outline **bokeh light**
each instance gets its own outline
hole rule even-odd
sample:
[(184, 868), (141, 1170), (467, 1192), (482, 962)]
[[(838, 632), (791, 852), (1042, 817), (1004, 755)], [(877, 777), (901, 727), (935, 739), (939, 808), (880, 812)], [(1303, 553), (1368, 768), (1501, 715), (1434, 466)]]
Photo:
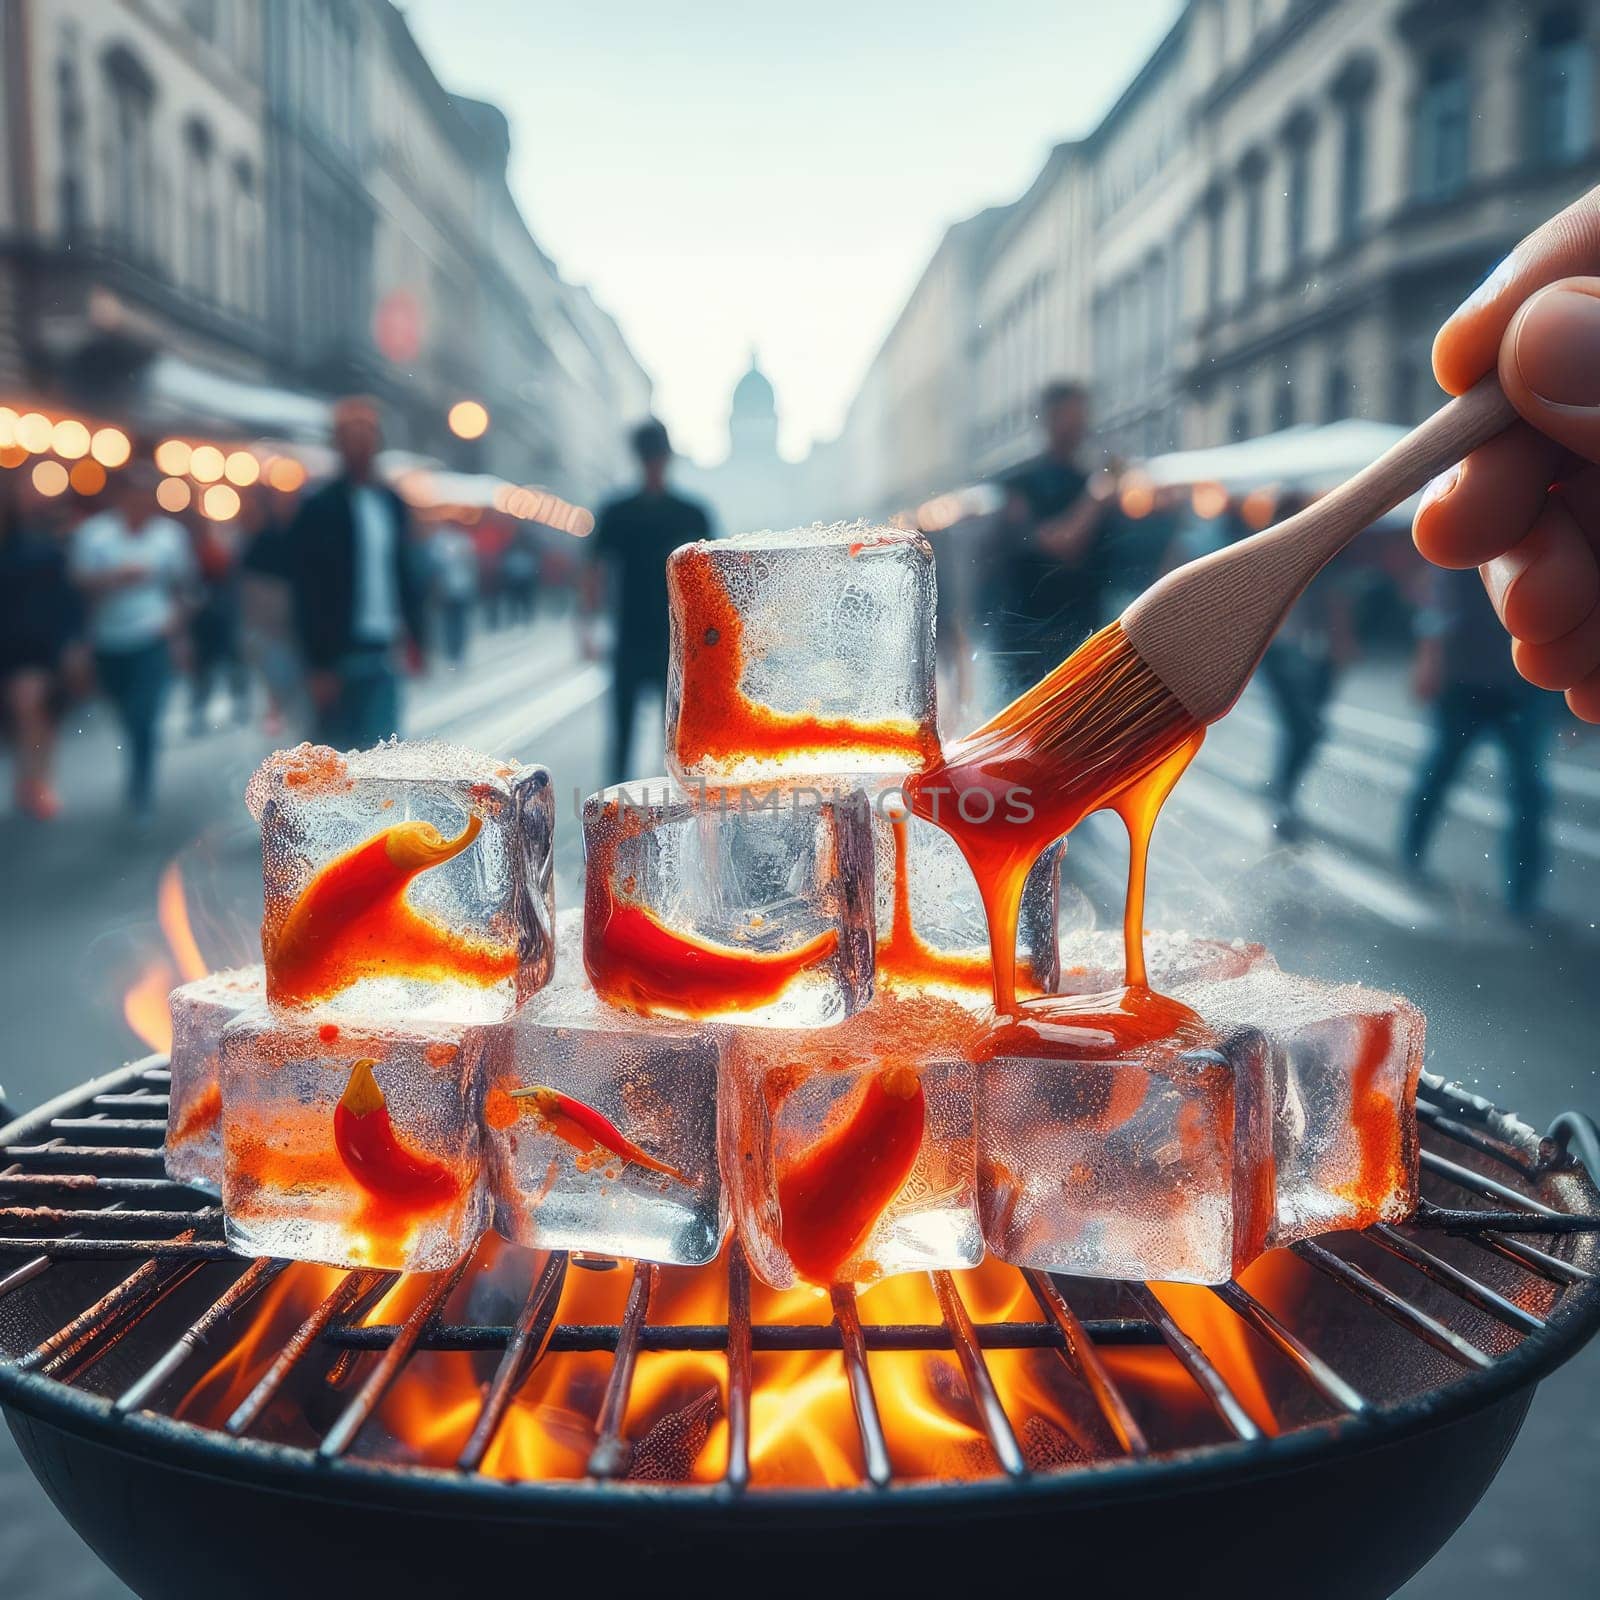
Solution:
[(298, 461), (288, 457), (279, 457), (272, 462), (267, 475), (268, 484), (272, 489), (281, 493), (294, 493), (302, 487), (307, 479), (305, 469)]
[(0, 450), (16, 448), (16, 428), (19, 416), (12, 408), (0, 406)]
[(185, 440), (173, 438), (161, 442), (154, 451), (154, 461), (159, 470), (170, 477), (180, 477), (188, 472), (191, 458), (191, 447)]
[(188, 469), (189, 475), (198, 482), (206, 484), (214, 483), (222, 477), (225, 465), (225, 458), (221, 450), (211, 445), (195, 446), (190, 455)]
[(1194, 485), (1191, 495), (1191, 502), (1194, 513), (1200, 518), (1208, 520), (1218, 517), (1226, 510), (1229, 496), (1226, 489), (1220, 484), (1213, 482), (1204, 482)]
[(90, 442), (90, 453), (95, 461), (106, 469), (116, 469), (126, 464), (131, 454), (131, 444), (127, 434), (118, 428), (108, 426), (95, 430)]
[(42, 496), (55, 497), (64, 492), (69, 484), (68, 470), (61, 462), (52, 459), (36, 462), (31, 473), (33, 486)]
[(0, 468), (11, 469), (18, 467), (28, 459), (28, 452), (19, 445), (13, 443), (9, 445), (0, 445)]
[(260, 462), (250, 450), (236, 450), (225, 456), (224, 475), (230, 483), (239, 487), (249, 487), (257, 482), (261, 474)]
[(206, 489), (202, 497), (201, 506), (204, 515), (212, 521), (223, 522), (231, 521), (238, 515), (240, 508), (240, 498), (236, 490), (227, 484), (217, 483)]
[(157, 487), (155, 494), (156, 502), (163, 510), (173, 514), (183, 511), (190, 505), (191, 491), (189, 484), (180, 477), (168, 477), (163, 479)]
[(1240, 507), (1241, 517), (1247, 527), (1257, 531), (1264, 529), (1273, 521), (1276, 508), (1276, 495), (1271, 489), (1255, 489), (1245, 496)]
[(465, 441), (480, 438), (486, 431), (490, 420), (488, 411), (479, 401), (463, 400), (452, 405), (447, 416), (448, 425), (452, 433)]
[(107, 480), (107, 471), (97, 460), (86, 458), (76, 462), (70, 471), (69, 482), (72, 489), (80, 495), (89, 496), (97, 494), (105, 487)]
[(90, 432), (82, 422), (74, 418), (66, 418), (57, 422), (52, 429), (51, 445), (56, 455), (66, 460), (74, 461), (86, 456), (90, 447)]
[(29, 412), (19, 417), (15, 426), (16, 443), (31, 454), (41, 454), (50, 448), (54, 429), (49, 419), (39, 412)]

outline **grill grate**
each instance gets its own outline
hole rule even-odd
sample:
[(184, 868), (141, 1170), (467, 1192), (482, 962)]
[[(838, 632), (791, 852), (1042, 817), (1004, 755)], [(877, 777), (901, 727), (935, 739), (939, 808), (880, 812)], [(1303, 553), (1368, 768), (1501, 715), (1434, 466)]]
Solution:
[[(1255, 1446), (1262, 1432), (1219, 1366), (1145, 1284), (1119, 1285), (1126, 1316), (1080, 1317), (1069, 1302), (1074, 1281), (1029, 1269), (1023, 1274), (1043, 1320), (974, 1322), (954, 1275), (931, 1273), (940, 1321), (926, 1324), (864, 1325), (852, 1289), (834, 1289), (829, 1323), (755, 1323), (748, 1267), (736, 1242), (727, 1251), (727, 1323), (683, 1325), (650, 1322), (661, 1269), (635, 1262), (622, 1320), (612, 1325), (559, 1324), (556, 1316), (571, 1263), (560, 1251), (544, 1258), (513, 1324), (451, 1323), (442, 1316), (469, 1263), (434, 1277), (402, 1322), (361, 1325), (399, 1279), (398, 1273), (351, 1269), (287, 1339), (221, 1431), (245, 1439), (276, 1396), (317, 1352), (373, 1356), (307, 1460), (340, 1461), (419, 1351), (501, 1352), (456, 1466), (478, 1473), (524, 1381), (547, 1353), (609, 1351), (613, 1356), (586, 1470), (597, 1483), (626, 1477), (632, 1452), (623, 1430), (638, 1356), (645, 1352), (697, 1350), (726, 1353), (727, 1492), (749, 1486), (754, 1353), (837, 1350), (843, 1359), (867, 1483), (884, 1490), (896, 1481), (867, 1356), (870, 1351), (953, 1351), (976, 1420), (1005, 1478), (1022, 1479), (1030, 1470), (989, 1368), (988, 1351), (1054, 1349), (1086, 1389), (1118, 1452), (1135, 1461), (1153, 1450), (1101, 1352), (1119, 1344), (1163, 1346), (1194, 1381), (1231, 1439)], [(1326, 1240), (1293, 1245), (1292, 1253), (1345, 1294), (1366, 1304), (1465, 1374), (1487, 1373), (1526, 1348), (1561, 1345), (1574, 1321), (1600, 1318), (1600, 1287), (1592, 1267), (1600, 1224), (1594, 1191), (1564, 1148), (1592, 1149), (1593, 1123), (1567, 1113), (1545, 1141), (1480, 1098), (1425, 1075), (1417, 1109), (1428, 1138), (1422, 1172), (1433, 1194), (1404, 1227), (1379, 1226), (1358, 1237), (1438, 1291), (1426, 1306)], [(158, 1057), (98, 1080), (13, 1125), (0, 1149), (0, 1302), (42, 1279), (56, 1263), (105, 1258), (129, 1264), (127, 1274), (12, 1362), (15, 1371), (72, 1385), (210, 1261), (236, 1260), (221, 1241), (221, 1210), (206, 1197), (169, 1181), (161, 1171), (168, 1075)], [(248, 1326), (248, 1308), (289, 1263), (256, 1259), (109, 1403), (114, 1416), (154, 1411), (178, 1380), (226, 1354)], [(1238, 1282), (1211, 1291), (1230, 1314), (1272, 1348), (1340, 1420), (1383, 1409), (1303, 1330), (1296, 1331)], [(1509, 1263), (1542, 1287), (1539, 1312), (1438, 1252), (1444, 1236), (1465, 1240), (1487, 1267)], [(1469, 1308), (1506, 1334), (1492, 1351), (1449, 1324), (1440, 1304)], [(1569, 1199), (1584, 1209), (1564, 1210), (1528, 1190)]]

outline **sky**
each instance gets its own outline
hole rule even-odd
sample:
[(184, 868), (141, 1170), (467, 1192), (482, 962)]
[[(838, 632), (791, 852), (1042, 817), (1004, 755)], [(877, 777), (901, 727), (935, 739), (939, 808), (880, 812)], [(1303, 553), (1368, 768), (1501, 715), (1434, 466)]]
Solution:
[(781, 452), (793, 460), (838, 431), (858, 383), (947, 225), (986, 206), (1018, 197), (1054, 143), (1089, 131), (1143, 62), (1179, 10), (1179, 0), (810, 0), (805, 5), (764, 0), (563, 0), (406, 0), (402, 9), (445, 87), (500, 103), (513, 123), (512, 189), (534, 233), (569, 281), (586, 285), (613, 316), (655, 382), (655, 406), (681, 451), (707, 463), (724, 455), (729, 394), (755, 349), (779, 396)]

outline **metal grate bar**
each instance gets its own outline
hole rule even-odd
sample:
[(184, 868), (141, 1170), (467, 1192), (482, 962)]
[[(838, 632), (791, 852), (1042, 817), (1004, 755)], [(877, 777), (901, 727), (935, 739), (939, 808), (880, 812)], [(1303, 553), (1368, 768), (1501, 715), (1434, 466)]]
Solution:
[(1001, 1403), (990, 1372), (974, 1334), (972, 1322), (949, 1271), (937, 1269), (930, 1274), (939, 1302), (941, 1314), (954, 1340), (956, 1353), (985, 1433), (1003, 1471), (1012, 1478), (1026, 1475), (1028, 1468), (1013, 1429)]
[(1182, 1329), (1148, 1285), (1129, 1283), (1123, 1289), (1148, 1316), (1175, 1357), (1201, 1389), (1230, 1431), (1241, 1441), (1252, 1442), (1261, 1439), (1261, 1431), (1223, 1376), (1198, 1344)]
[(1465, 1366), (1483, 1369), (1492, 1365), (1492, 1358), (1460, 1335), (1379, 1281), (1363, 1268), (1341, 1257), (1314, 1241), (1302, 1241), (1290, 1247), (1298, 1257), (1336, 1281), (1393, 1321), (1440, 1352)]
[[(139, 1239), (127, 1240), (44, 1236), (0, 1237), (0, 1254), (44, 1254), (55, 1260), (112, 1258), (187, 1259), (201, 1263), (211, 1260), (236, 1261), (239, 1257), (221, 1241), (195, 1240), (190, 1232), (175, 1239)], [(184, 1218), (191, 1221), (193, 1213)]]
[(1215, 1287), (1212, 1291), (1243, 1320), (1283, 1354), (1330, 1403), (1353, 1414), (1360, 1414), (1367, 1409), (1367, 1401), (1316, 1353), (1291, 1331), (1266, 1307), (1235, 1282)]
[(552, 1252), (531, 1284), (524, 1306), (488, 1389), (483, 1406), (456, 1465), (464, 1472), (477, 1472), (518, 1390), (545, 1352), (565, 1282), (568, 1258), (564, 1251)]
[(1494, 1200), (1513, 1210), (1547, 1218), (1564, 1218), (1564, 1213), (1497, 1180), (1431, 1151), (1423, 1151), (1420, 1156), (1422, 1169), (1445, 1179), (1457, 1187), (1486, 1199)]
[(753, 1387), (750, 1280), (748, 1264), (741, 1244), (735, 1239), (728, 1248), (728, 1321), (726, 1354), (728, 1369), (727, 1403), (728, 1407), (728, 1450), (725, 1480), (732, 1491), (741, 1492), (748, 1486), (750, 1474), (750, 1421)]
[(27, 1161), (48, 1168), (64, 1168), (76, 1172), (92, 1171), (95, 1163), (116, 1161), (139, 1165), (161, 1164), (165, 1156), (160, 1148), (49, 1144), (33, 1146), (13, 1146), (0, 1148), (0, 1157), (16, 1161)]
[(368, 1269), (349, 1272), (307, 1317), (287, 1340), (251, 1391), (224, 1424), (225, 1431), (234, 1436), (242, 1435), (248, 1430), (276, 1395), (295, 1367), (308, 1353), (335, 1317), (349, 1313), (361, 1298), (380, 1285), (386, 1291), (397, 1279), (397, 1274)]
[(50, 1124), (51, 1128), (66, 1133), (90, 1134), (105, 1133), (148, 1135), (158, 1142), (164, 1140), (166, 1129), (166, 1118), (113, 1118), (96, 1115), (91, 1117), (54, 1119)]
[(1029, 1268), (1024, 1275), (1035, 1298), (1046, 1315), (1062, 1335), (1062, 1353), (1068, 1365), (1088, 1387), (1104, 1419), (1126, 1454), (1140, 1458), (1148, 1453), (1149, 1446), (1121, 1393), (1107, 1371), (1094, 1344), (1066, 1300), (1059, 1284), (1053, 1277)]
[(1479, 1247), (1513, 1261), (1548, 1280), (1572, 1286), (1589, 1282), (1594, 1275), (1590, 1272), (1521, 1240), (1510, 1238), (1496, 1230), (1486, 1230), (1480, 1234), (1463, 1235)]
[(164, 1120), (170, 1109), (169, 1095), (143, 1092), (127, 1093), (111, 1093), (96, 1095), (89, 1103), (94, 1106), (105, 1109), (141, 1109), (159, 1112)]
[(111, 1208), (0, 1207), (0, 1226), (31, 1226), (39, 1229), (80, 1226), (88, 1219), (95, 1221), (98, 1227), (114, 1237), (120, 1229), (131, 1227), (160, 1228), (216, 1228), (222, 1225), (221, 1209), (170, 1211)]
[(1432, 1129), (1469, 1148), (1528, 1179), (1536, 1179), (1540, 1173), (1533, 1163), (1519, 1157), (1497, 1140), (1420, 1098), (1416, 1102), (1419, 1120)]
[(587, 1464), (587, 1474), (602, 1481), (625, 1474), (631, 1458), (631, 1447), (621, 1433), (632, 1384), (641, 1335), (658, 1276), (658, 1267), (653, 1263), (637, 1262), (635, 1268), (613, 1362), (597, 1424), (597, 1441)]
[(470, 1255), (452, 1268), (438, 1275), (403, 1324), (394, 1341), (382, 1355), (352, 1401), (339, 1416), (318, 1447), (317, 1454), (322, 1461), (332, 1461), (346, 1452), (396, 1380), (426, 1326), (436, 1319), (443, 1305), (470, 1263)]
[(54, 1193), (111, 1193), (150, 1194), (164, 1191), (195, 1194), (188, 1186), (166, 1177), (148, 1178), (77, 1173), (21, 1172), (0, 1173), (0, 1193), (38, 1191)]
[(179, 1338), (160, 1358), (114, 1402), (115, 1412), (123, 1415), (147, 1407), (195, 1351), (204, 1348), (218, 1329), (226, 1326), (230, 1319), (289, 1266), (287, 1261), (259, 1257)]
[(853, 1289), (847, 1285), (834, 1285), (830, 1292), (834, 1322), (839, 1334), (845, 1369), (867, 1480), (875, 1488), (886, 1488), (892, 1479), (892, 1466), (866, 1358), (866, 1348)]
[(1537, 1235), (1565, 1235), (1581, 1233), (1600, 1232), (1600, 1215), (1556, 1213), (1549, 1215), (1513, 1210), (1454, 1209), (1440, 1207), (1428, 1201), (1419, 1201), (1418, 1208), (1409, 1221), (1414, 1227), (1438, 1229), (1468, 1235), (1492, 1229)]
[(1536, 1332), (1545, 1326), (1545, 1321), (1414, 1241), (1389, 1224), (1379, 1223), (1368, 1229), (1367, 1234), (1379, 1247), (1410, 1265), (1425, 1276), (1496, 1319), (1524, 1333)]

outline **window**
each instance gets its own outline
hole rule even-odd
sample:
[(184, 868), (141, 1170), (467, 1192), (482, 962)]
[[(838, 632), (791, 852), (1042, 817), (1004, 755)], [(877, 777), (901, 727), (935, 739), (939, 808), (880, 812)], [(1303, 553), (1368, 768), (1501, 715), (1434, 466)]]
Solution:
[(1286, 379), (1278, 388), (1274, 399), (1273, 426), (1276, 432), (1292, 427), (1295, 422), (1295, 401), (1292, 383)]
[(133, 257), (149, 261), (155, 254), (156, 224), (155, 170), (152, 135), (154, 84), (141, 62), (125, 46), (117, 45), (108, 52), (105, 61), (110, 103), (111, 136), (107, 143), (108, 163), (108, 224), (114, 240)]
[(208, 300), (217, 300), (219, 292), (219, 259), (218, 222), (212, 138), (208, 127), (200, 120), (190, 120), (185, 131), (184, 217), (185, 221), (185, 274), (188, 284)]
[(77, 61), (77, 41), (75, 31), (67, 26), (62, 33), (57, 69), (57, 92), (60, 147), (59, 197), (60, 229), (63, 236), (70, 239), (81, 233), (86, 223), (84, 181), (84, 115)]
[(1307, 257), (1312, 145), (1311, 130), (1307, 127), (1294, 132), (1289, 141), (1285, 225), (1285, 248), (1288, 268), (1292, 272), (1303, 266)]
[(1435, 202), (1447, 200), (1465, 188), (1468, 178), (1471, 96), (1466, 60), (1460, 51), (1452, 47), (1435, 50), (1424, 63), (1422, 87), (1417, 101), (1414, 137), (1414, 191), (1420, 200)]
[(1243, 174), (1243, 192), (1242, 285), (1245, 296), (1250, 296), (1260, 288), (1262, 276), (1265, 174), (1259, 166), (1253, 165)]
[(1206, 305), (1208, 313), (1214, 314), (1220, 310), (1222, 301), (1223, 237), (1223, 203), (1220, 195), (1213, 195), (1208, 203), (1206, 221)]
[(249, 161), (241, 156), (234, 164), (233, 219), (232, 231), (234, 262), (231, 290), (237, 310), (253, 318), (259, 310), (259, 250), (257, 220), (257, 202), (254, 173)]
[(1337, 422), (1350, 416), (1352, 408), (1350, 379), (1347, 371), (1342, 365), (1336, 364), (1329, 368), (1325, 381), (1325, 391), (1323, 413), (1325, 422)]
[(1367, 151), (1366, 102), (1364, 98), (1351, 98), (1342, 107), (1340, 137), (1340, 167), (1338, 185), (1338, 236), (1341, 244), (1353, 244), (1361, 235), (1365, 202)]
[(1230, 415), (1229, 434), (1231, 442), (1241, 442), (1251, 437), (1252, 430), (1249, 405), (1241, 398), (1235, 404)]
[(1577, 8), (1568, 8), (1546, 13), (1538, 28), (1531, 95), (1535, 159), (1550, 165), (1568, 164), (1586, 154), (1591, 140), (1591, 51), (1583, 35)]

